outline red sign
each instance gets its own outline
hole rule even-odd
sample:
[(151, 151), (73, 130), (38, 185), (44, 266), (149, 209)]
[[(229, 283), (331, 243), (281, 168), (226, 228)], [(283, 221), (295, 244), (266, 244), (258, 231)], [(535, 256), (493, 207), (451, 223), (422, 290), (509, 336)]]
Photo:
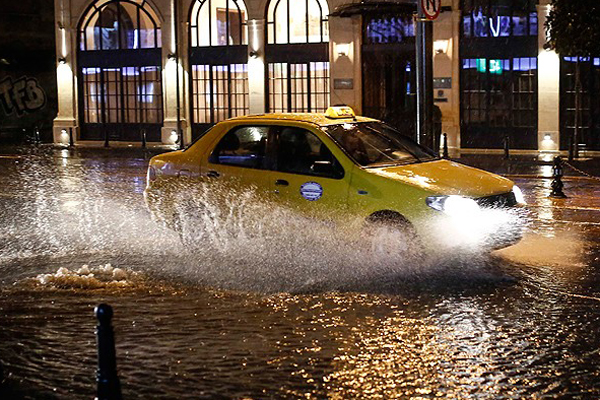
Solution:
[(421, 0), (421, 7), (424, 15), (427, 19), (431, 20), (435, 20), (439, 16), (441, 9), (441, 0)]

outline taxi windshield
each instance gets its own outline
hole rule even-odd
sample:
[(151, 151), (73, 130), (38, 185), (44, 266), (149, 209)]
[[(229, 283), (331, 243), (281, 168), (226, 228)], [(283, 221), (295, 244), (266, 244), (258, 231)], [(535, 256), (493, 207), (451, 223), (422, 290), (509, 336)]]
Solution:
[(381, 122), (357, 122), (329, 126), (324, 129), (360, 166), (371, 167), (404, 164), (409, 164), (434, 160), (439, 158), (434, 152), (420, 145), (389, 126)]

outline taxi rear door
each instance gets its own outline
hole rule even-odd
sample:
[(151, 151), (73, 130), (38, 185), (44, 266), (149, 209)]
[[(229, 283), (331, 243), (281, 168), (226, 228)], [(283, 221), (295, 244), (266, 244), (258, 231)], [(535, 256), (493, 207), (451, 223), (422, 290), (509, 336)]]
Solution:
[(271, 128), (268, 126), (248, 125), (231, 126), (228, 131), (217, 139), (212, 145), (208, 147), (202, 161), (201, 170), (203, 181), (212, 184), (216, 187), (221, 186), (223, 190), (229, 193), (250, 190), (255, 190), (255, 186), (263, 183), (266, 164), (266, 142)]

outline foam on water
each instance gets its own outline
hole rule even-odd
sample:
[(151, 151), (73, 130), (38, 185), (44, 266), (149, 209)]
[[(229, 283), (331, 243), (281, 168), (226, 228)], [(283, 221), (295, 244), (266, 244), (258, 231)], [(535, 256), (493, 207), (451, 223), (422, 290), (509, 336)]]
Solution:
[(56, 272), (40, 274), (32, 278), (24, 280), (21, 283), (40, 287), (58, 289), (125, 289), (135, 287), (142, 278), (138, 273), (131, 271), (126, 271), (120, 268), (115, 268), (110, 264), (93, 267), (85, 265), (76, 270), (72, 270), (64, 267), (59, 267)]
[[(18, 184), (10, 189), (13, 196), (1, 213), (2, 224), (6, 227), (0, 239), (0, 265), (42, 255), (52, 258), (99, 259), (151, 275), (156, 271), (196, 283), (228, 288), (273, 291), (356, 289), (400, 282), (458, 281), (497, 278), (488, 256), (489, 247), (469, 236), (466, 247), (445, 222), (431, 221), (431, 229), (438, 251), (423, 253), (421, 243), (400, 235), (395, 230), (381, 229), (366, 236), (359, 233), (362, 221), (349, 221), (350, 230), (342, 229), (334, 224), (300, 216), (287, 209), (263, 202), (254, 190), (217, 192), (221, 198), (215, 201), (215, 191), (197, 186), (183, 188), (185, 212), (193, 205), (195, 219), (182, 218), (181, 224), (186, 246), (176, 233), (152, 221), (141, 197), (139, 176), (131, 177), (99, 165), (56, 165), (44, 157), (28, 162), (20, 171)], [(61, 270), (35, 278), (43, 285), (45, 281), (59, 287), (65, 279), (91, 288), (111, 282), (118, 286), (122, 280), (104, 280), (105, 275), (97, 268), (88, 275), (83, 267), (77, 271)], [(518, 217), (490, 209), (477, 222), (483, 227), (479, 234), (493, 232), (495, 225), (486, 222)]]

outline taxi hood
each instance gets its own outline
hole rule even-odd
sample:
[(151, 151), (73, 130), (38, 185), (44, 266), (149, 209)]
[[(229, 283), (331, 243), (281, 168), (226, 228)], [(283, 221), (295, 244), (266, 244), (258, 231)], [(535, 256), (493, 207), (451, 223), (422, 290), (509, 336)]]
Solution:
[(365, 169), (368, 172), (389, 179), (409, 184), (440, 195), (459, 195), (467, 197), (476, 198), (506, 193), (512, 190), (514, 183), (508, 179), (492, 173), (447, 160), (436, 160), (434, 161), (398, 166)]

